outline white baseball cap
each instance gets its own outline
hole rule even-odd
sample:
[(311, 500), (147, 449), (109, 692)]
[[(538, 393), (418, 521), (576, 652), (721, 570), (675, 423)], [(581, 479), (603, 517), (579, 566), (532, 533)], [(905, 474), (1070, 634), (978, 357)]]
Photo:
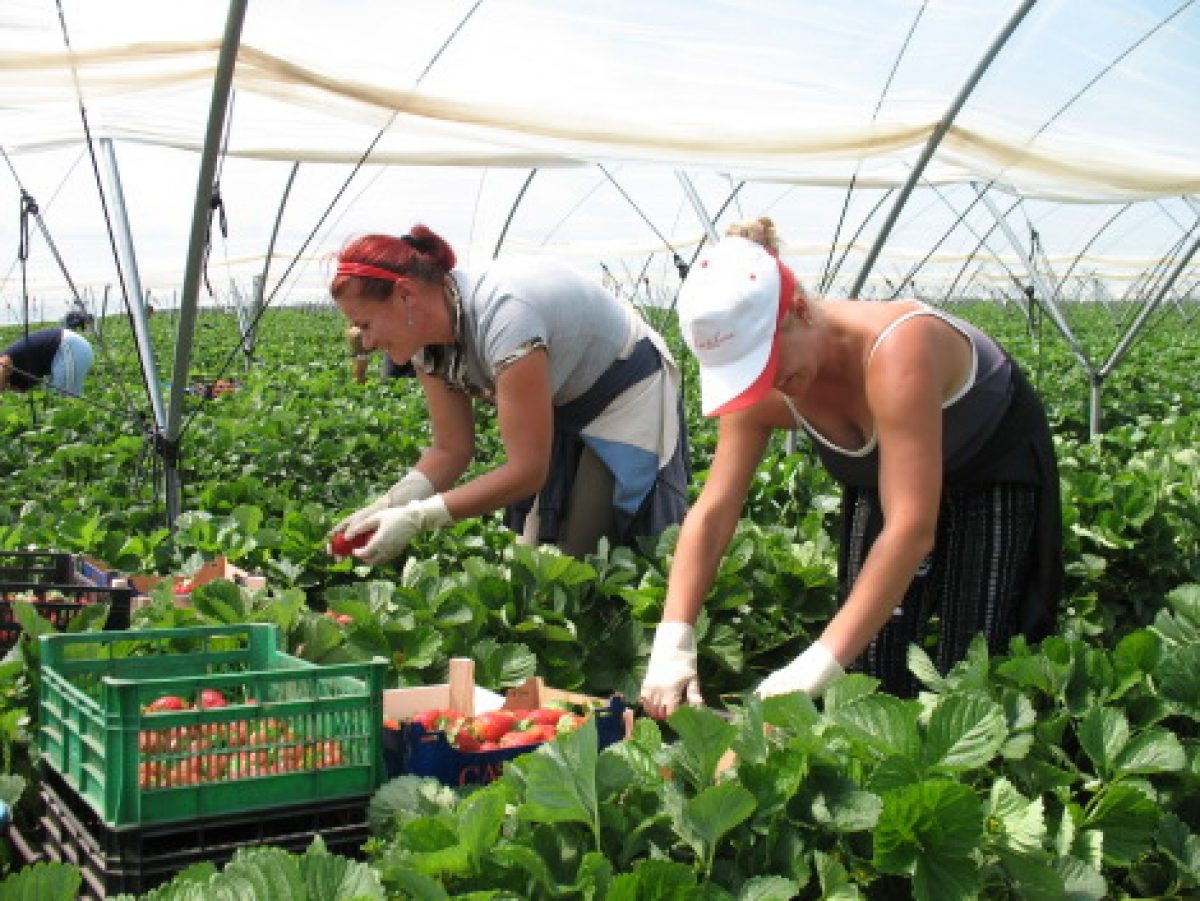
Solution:
[(752, 405), (773, 388), (778, 358), (778, 326), (789, 308), (795, 291), (795, 277), (789, 268), (763, 245), (742, 237), (728, 236), (706, 250), (690, 269), (679, 293), (678, 312), (683, 339), (700, 364), (702, 414), (715, 417)]

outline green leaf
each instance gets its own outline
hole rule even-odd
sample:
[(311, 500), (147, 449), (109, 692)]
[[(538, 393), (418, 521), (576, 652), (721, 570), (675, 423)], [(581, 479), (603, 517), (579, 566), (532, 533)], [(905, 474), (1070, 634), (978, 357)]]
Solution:
[(878, 680), (860, 673), (851, 673), (834, 681), (827, 689), (824, 696), (824, 705), (826, 712), (833, 712), (858, 700), (873, 694), (880, 684)]
[(519, 870), (535, 881), (544, 893), (554, 895), (555, 881), (546, 860), (533, 848), (525, 845), (510, 843), (493, 848), (489, 855), (489, 860), (508, 870)]
[(207, 584), (197, 587), (192, 595), (191, 605), (203, 615), (223, 624), (241, 624), (250, 620), (250, 613), (241, 588), (227, 579), (217, 579)]
[(763, 876), (752, 878), (742, 886), (736, 897), (738, 901), (790, 901), (795, 898), (801, 886), (792, 880), (777, 876)]
[(745, 654), (745, 643), (743, 637), (732, 624), (719, 623), (709, 627), (705, 632), (699, 651), (702, 659), (713, 660), (726, 670), (739, 673), (743, 671), (746, 665)]
[(749, 763), (739, 760), (737, 768), (737, 780), (755, 796), (757, 808), (758, 818), (772, 817), (783, 813), (790, 801), (797, 795), (809, 774), (809, 757), (798, 750), (790, 747), (775, 750), (767, 761), (760, 763)]
[(1186, 874), (1191, 874), (1190, 885), (1195, 886), (1200, 880), (1200, 837), (1192, 833), (1184, 822), (1173, 813), (1166, 813), (1162, 818), (1157, 839), (1157, 847), (1169, 856), (1181, 869)]
[(1200, 641), (1200, 584), (1189, 584), (1178, 587), (1167, 594), (1165, 600), (1170, 609), (1159, 611), (1152, 628), (1170, 644), (1184, 647), (1193, 646)]
[(882, 805), (880, 797), (872, 792), (862, 790), (852, 779), (821, 769), (813, 773), (806, 786), (812, 795), (812, 814), (815, 821), (837, 832), (855, 832), (868, 830), (874, 827), (878, 821)]
[(507, 767), (515, 771), (523, 783), (524, 801), (518, 806), (518, 814), (523, 820), (546, 823), (575, 822), (583, 823), (598, 834), (598, 806), (596, 786), (597, 738), (594, 718), (588, 717), (576, 732), (546, 743), (536, 751), (516, 758)]
[(874, 836), (874, 862), (884, 873), (914, 874), (920, 864), (925, 864), (927, 876), (941, 882), (936, 874), (944, 872), (947, 886), (955, 886), (960, 869), (954, 863), (969, 862), (969, 855), (978, 848), (983, 829), (983, 815), (978, 799), (967, 785), (939, 780), (924, 782), (889, 793), (883, 797), (883, 809)]
[(874, 792), (882, 794), (919, 783), (923, 778), (923, 771), (916, 761), (909, 757), (894, 755), (884, 759), (871, 773), (867, 786)]
[(385, 783), (372, 795), (368, 808), (368, 826), (373, 835), (381, 835), (389, 828), (396, 829), (417, 818), (451, 810), (456, 806), (459, 798), (455, 791), (432, 778), (404, 774)]
[(504, 822), (505, 800), (502, 787), (493, 785), (471, 794), (462, 804), (458, 813), (458, 834), (461, 844), (466, 850), (476, 868), (480, 867), (485, 856), (498, 840)]
[(754, 797), (748, 790), (734, 782), (725, 782), (704, 789), (694, 797), (688, 799), (678, 806), (668, 804), (678, 834), (688, 843), (707, 869), (724, 835), (745, 821), (753, 812), (756, 806)]
[(1174, 772), (1183, 769), (1186, 763), (1185, 752), (1178, 738), (1172, 733), (1160, 727), (1152, 727), (1135, 735), (1122, 750), (1114, 762), (1114, 770), (1119, 777), (1135, 774)]
[(1125, 714), (1114, 708), (1096, 708), (1089, 712), (1084, 718), (1079, 727), (1079, 739), (1081, 747), (1094, 764), (1098, 773), (1107, 778), (1111, 776), (1118, 755), (1129, 740), (1129, 726)]
[(697, 789), (714, 782), (717, 765), (731, 745), (738, 731), (737, 727), (724, 721), (709, 709), (685, 705), (679, 708), (667, 721), (681, 739), (672, 749), (672, 764)]
[(862, 896), (858, 888), (851, 883), (849, 875), (845, 867), (835, 856), (817, 850), (812, 854), (821, 889), (820, 901), (861, 901)]
[(1021, 795), (1007, 779), (1001, 777), (992, 786), (987, 807), (988, 843), (1017, 855), (1034, 855), (1043, 851), (1046, 833), (1042, 798), (1030, 800)]
[(653, 859), (643, 859), (636, 863), (632, 872), (615, 876), (604, 901), (675, 901), (693, 901), (697, 877), (690, 867), (677, 862)]
[(1159, 691), (1163, 697), (1179, 703), (1192, 712), (1193, 718), (1197, 718), (1197, 712), (1200, 706), (1200, 639), (1191, 645), (1173, 648), (1170, 653), (1166, 654), (1156, 667), (1153, 674)]
[(250, 849), (239, 849), (225, 869), (210, 880), (209, 887), (215, 897), (221, 897), (222, 893), (216, 890), (217, 885), (223, 888), (236, 898), (239, 894), (249, 898), (270, 898), (285, 901), (306, 899), (307, 895), (298, 857), (280, 848), (254, 848)]
[(813, 731), (821, 719), (821, 714), (810, 697), (801, 691), (787, 694), (774, 696), (761, 701), (762, 715), (765, 722), (785, 729), (794, 734), (802, 735)]
[(489, 686), (496, 690), (512, 687), (537, 674), (538, 660), (536, 656), (527, 645), (520, 643), (501, 643), (489, 638), (477, 642), (470, 650), (470, 654), (476, 661), (476, 684)]
[(901, 755), (917, 758), (919, 749), (918, 721), (919, 705), (914, 701), (905, 701), (890, 695), (869, 695), (840, 706), (830, 714), (827, 710), (827, 716), (854, 740), (866, 746), (881, 756)]
[(997, 849), (997, 857), (1005, 874), (1022, 901), (1062, 901), (1065, 896), (1065, 888), (1063, 876), (1053, 867), (1048, 855), (1015, 854), (1004, 849)]
[(404, 897), (416, 901), (447, 901), (450, 897), (440, 883), (429, 877), (415, 870), (400, 866), (394, 866), (388, 868), (387, 875), (388, 882), (405, 893)]
[(79, 868), (73, 865), (54, 862), (40, 862), (24, 868), (10, 875), (0, 883), (0, 901), (75, 901), (79, 894), (82, 880)]
[(1150, 848), (1160, 815), (1159, 807), (1140, 791), (1128, 786), (1117, 784), (1105, 788), (1098, 796), (1083, 825), (1088, 828), (1099, 830), (1103, 835), (1103, 854), (1106, 862), (1120, 866), (1127, 866)]
[(942, 693), (948, 690), (949, 685), (938, 671), (932, 660), (926, 652), (916, 644), (910, 644), (907, 653), (907, 667), (920, 682), (932, 691)]
[(942, 855), (925, 855), (918, 859), (913, 879), (914, 901), (976, 901), (980, 882), (980, 871), (975, 862), (968, 857), (949, 857)]
[(387, 895), (376, 872), (368, 864), (329, 852), (318, 834), (299, 861), (307, 892), (307, 897), (311, 899), (352, 899), (356, 901), (384, 901)]
[(1110, 897), (1107, 884), (1101, 873), (1084, 861), (1074, 857), (1061, 857), (1054, 860), (1053, 867), (1062, 878), (1065, 892), (1064, 901), (1098, 901)]
[(923, 758), (927, 767), (951, 770), (958, 770), (984, 766), (997, 754), (1009, 732), (1002, 707), (991, 699), (979, 694), (956, 694), (943, 698), (931, 715), (923, 751)]
[(1028, 697), (1011, 689), (1005, 689), (1002, 694), (1002, 703), (1005, 711), (1008, 733), (999, 753), (1008, 760), (1020, 760), (1026, 758), (1034, 743), (1033, 730), (1037, 722), (1035, 709)]
[(16, 806), (27, 785), (26, 779), (21, 775), (9, 773), (0, 774), (0, 797), (11, 809)]

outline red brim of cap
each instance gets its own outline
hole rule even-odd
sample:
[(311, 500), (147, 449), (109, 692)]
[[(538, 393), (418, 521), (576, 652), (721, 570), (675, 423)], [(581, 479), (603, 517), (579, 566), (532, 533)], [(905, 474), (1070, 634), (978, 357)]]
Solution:
[(710, 417), (718, 417), (751, 406), (759, 401), (773, 388), (778, 364), (778, 356), (779, 336), (777, 327), (772, 343), (771, 351), (763, 371), (755, 381), (740, 394), (716, 409), (705, 414)]
[(779, 327), (790, 308), (795, 292), (795, 277), (789, 267), (780, 262), (779, 266), (781, 278), (776, 326), (769, 356), (762, 371), (756, 380), (741, 393), (717, 408), (704, 415), (711, 417), (717, 417), (743, 409), (755, 404), (774, 388), (778, 362), (780, 337)]

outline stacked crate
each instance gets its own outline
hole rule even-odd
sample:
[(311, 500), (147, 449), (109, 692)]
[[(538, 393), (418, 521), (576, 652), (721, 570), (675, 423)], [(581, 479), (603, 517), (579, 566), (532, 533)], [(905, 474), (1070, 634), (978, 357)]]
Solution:
[[(300, 852), (319, 833), (332, 850), (353, 855), (365, 840), (367, 804), (383, 778), (380, 728), (385, 660), (321, 667), (280, 652), (277, 626), (264, 624), (42, 636), (38, 743), (43, 768), (41, 837), (47, 857), (79, 864), (94, 895), (147, 891), (187, 865), (202, 860), (223, 863), (239, 848), (268, 843)], [(164, 695), (182, 699), (188, 707), (154, 712), (147, 709)], [(229, 701), (221, 706), (208, 699), (217, 691)]]
[(58, 630), (66, 629), (91, 606), (104, 605), (107, 609), (106, 627), (111, 630), (128, 628), (133, 595), (133, 589), (120, 584), (102, 564), (81, 555), (54, 551), (15, 550), (0, 552), (0, 655), (17, 644), (22, 630), (15, 614), (14, 602), (23, 601), (30, 603), (38, 614)]

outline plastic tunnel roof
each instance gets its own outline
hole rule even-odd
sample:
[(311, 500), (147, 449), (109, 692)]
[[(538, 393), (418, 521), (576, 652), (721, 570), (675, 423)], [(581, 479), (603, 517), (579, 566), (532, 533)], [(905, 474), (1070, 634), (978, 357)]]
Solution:
[[(496, 252), (557, 252), (604, 261), (637, 280), (640, 254), (693, 247), (704, 235), (676, 176), (686, 171), (708, 213), (738, 218), (766, 213), (776, 218), (804, 279), (843, 288), (877, 239), (884, 245), (867, 293), (924, 282), (927, 291), (1008, 292), (1024, 273), (1020, 250), (996, 225), (1001, 215), (1037, 263), (1075, 279), (1074, 290), (1117, 298), (1194, 240), (1200, 184), (1200, 7), (1195, 0), (1043, 0), (1031, 3), (960, 0), (807, 0), (803, 4), (761, 0), (438, 0), (252, 0), (241, 31), (220, 171), (231, 227), (214, 256), (237, 279), (259, 270), (292, 161), (303, 165), (277, 250), (317, 260), (355, 231), (401, 229), (426, 220), (476, 261)], [(17, 202), (17, 181), (37, 196), (86, 286), (109, 282), (95, 180), (82, 155), (87, 137), (114, 141), (147, 288), (178, 286), (228, 5), (210, 0), (61, 0), (9, 0), (0, 11), (0, 141), (15, 176), (4, 190)], [(916, 170), (921, 178), (890, 233), (880, 239), (882, 214)], [(4, 254), (18, 241), (7, 215), (0, 231)], [(337, 195), (353, 165), (366, 160), (352, 189)], [(52, 291), (56, 275), (42, 268), (33, 284)], [(303, 241), (319, 221), (323, 230), (311, 244)]]

